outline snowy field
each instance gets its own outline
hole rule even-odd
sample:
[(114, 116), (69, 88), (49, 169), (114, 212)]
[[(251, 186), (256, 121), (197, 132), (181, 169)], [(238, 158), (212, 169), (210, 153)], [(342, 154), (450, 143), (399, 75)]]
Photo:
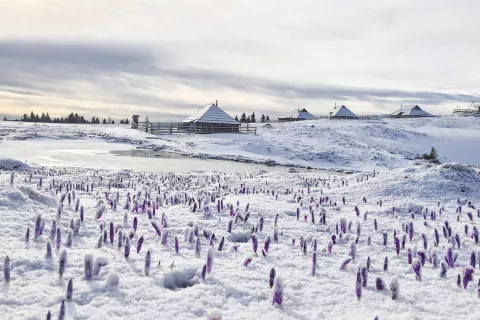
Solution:
[(441, 162), (457, 162), (473, 165), (480, 165), (480, 146), (477, 141), (480, 134), (480, 118), (466, 118), (440, 117), (442, 118), (362, 120), (341, 120), (337, 121), (321, 120), (293, 123), (274, 123), (270, 125), (257, 124), (258, 136), (231, 134), (203, 135), (168, 135), (156, 136), (134, 130), (127, 130), (128, 126), (118, 125), (72, 125), (42, 124), (36, 125), (28, 123), (0, 122), (0, 136), (5, 144), (16, 143), (20, 140), (85, 140), (98, 139), (132, 145), (137, 148), (166, 151), (186, 155), (205, 158), (230, 159), (249, 162), (270, 163), (317, 168), (352, 171), (393, 168), (406, 165), (419, 154), (429, 152), (432, 146), (437, 148)]
[[(365, 121), (320, 121), (260, 126), (258, 136), (232, 135), (198, 136), (155, 136), (117, 126), (73, 126), (0, 123), (0, 156), (19, 160), (0, 159), (0, 263), (4, 272), (0, 277), (0, 312), (2, 319), (44, 319), (50, 311), (54, 320), (64, 312), (67, 319), (376, 319), (479, 319), (479, 273), (478, 232), (480, 193), (479, 147), (475, 140), (479, 133), (478, 119), (435, 118), (431, 119)], [(226, 161), (197, 160), (217, 164), (213, 169), (206, 165), (195, 173), (197, 162), (181, 165), (174, 171), (168, 164), (155, 166), (156, 159), (114, 156), (109, 151), (130, 151), (134, 148), (168, 151), (205, 157), (279, 163), (357, 172), (298, 171), (247, 164), (234, 170), (222, 170), (224, 166), (240, 164)], [(436, 165), (409, 159), (428, 150), (435, 145), (444, 164)]]

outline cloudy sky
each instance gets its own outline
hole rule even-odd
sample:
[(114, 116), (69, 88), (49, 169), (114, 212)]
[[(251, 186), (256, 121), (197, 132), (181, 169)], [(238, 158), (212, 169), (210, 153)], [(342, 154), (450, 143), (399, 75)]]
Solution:
[(219, 105), (232, 115), (248, 112), (265, 113), (274, 117), (294, 114), (298, 106), (305, 107), (315, 115), (328, 115), (335, 103), (346, 105), (359, 114), (385, 113), (396, 111), (402, 102), (407, 105), (418, 104), (428, 111), (447, 114), (456, 106), (467, 107), (470, 100), (480, 100), (480, 0), (372, 0), (366, 1), (344, 0), (135, 0), (0, 0), (0, 114), (15, 117), (32, 110), (36, 112), (49, 111), (51, 115), (64, 115), (72, 111), (89, 116), (121, 118), (135, 113), (161, 121), (180, 120), (200, 107), (219, 99)]

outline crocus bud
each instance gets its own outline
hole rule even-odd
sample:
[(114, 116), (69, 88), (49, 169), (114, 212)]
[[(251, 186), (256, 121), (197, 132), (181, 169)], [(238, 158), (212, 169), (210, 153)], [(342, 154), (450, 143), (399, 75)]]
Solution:
[(142, 245), (144, 241), (144, 236), (142, 235), (139, 239), (137, 243), (137, 254), (141, 251)]
[(463, 278), (463, 285), (464, 289), (466, 289), (468, 285), (468, 282), (473, 281), (473, 277), (474, 269), (472, 266), (467, 266), (464, 271)]
[(278, 234), (278, 229), (276, 226), (273, 231), (273, 241), (277, 243), (279, 241)]
[(361, 298), (362, 292), (362, 280), (361, 271), (359, 270), (357, 271), (356, 282), (356, 295), (358, 300), (362, 299)]
[(85, 280), (90, 281), (92, 280), (93, 274), (93, 256), (90, 254), (86, 254), (84, 257), (84, 272)]
[(10, 259), (8, 255), (7, 255), (4, 260), (3, 272), (4, 274), (4, 281), (7, 283), (9, 283), (11, 278), (10, 275), (11, 268), (10, 267)]
[(362, 266), (361, 269), (362, 282), (362, 286), (365, 287), (367, 286), (368, 278), (368, 271), (366, 266)]
[(59, 314), (58, 319), (59, 320), (64, 320), (65, 318), (65, 300), (62, 300)]
[(130, 249), (131, 245), (130, 239), (128, 236), (126, 239), (124, 250), (124, 256), (127, 260), (128, 258), (130, 253)]
[(388, 257), (385, 257), (383, 270), (384, 272), (388, 272), (388, 264), (389, 262)]
[(144, 267), (144, 271), (147, 276), (150, 274), (151, 262), (151, 255), (150, 250), (147, 250), (147, 252), (145, 258)]
[(276, 276), (274, 282), (272, 290), (272, 304), (275, 305), (275, 304), (282, 305), (283, 299), (283, 281), (281, 277), (280, 276)]
[(440, 268), (441, 266), (440, 272), (439, 274), (441, 278), (446, 278), (447, 271), (449, 267), (446, 261), (442, 260), (440, 263)]
[(56, 249), (59, 250), (61, 246), (61, 230), (59, 226), (56, 231)]
[(213, 248), (210, 246), (207, 250), (207, 256), (206, 261), (207, 271), (209, 275), (212, 271), (213, 267), (213, 262), (215, 257), (215, 253)]
[(66, 268), (67, 260), (67, 253), (66, 249), (62, 249), (60, 252), (59, 259), (59, 273), (60, 277), (62, 277)]
[(352, 258), (345, 258), (342, 262), (340, 266), (340, 270), (345, 270), (346, 266), (352, 261)]
[(422, 265), (419, 259), (415, 258), (412, 262), (412, 269), (414, 272), (416, 276), (416, 280), (419, 281), (421, 281), (421, 273)]
[(396, 237), (395, 236), (394, 241), (396, 252), (396, 254), (399, 255), (400, 249), (400, 241), (398, 237)]
[(315, 276), (317, 265), (317, 252), (315, 251), (313, 252), (312, 261), (312, 276)]
[(205, 281), (206, 276), (207, 272), (207, 267), (205, 263), (202, 268), (201, 277), (203, 282), (204, 281)]
[(399, 285), (398, 279), (397, 277), (393, 277), (390, 284), (391, 294), (392, 300), (397, 300), (399, 293), (400, 286)]
[(175, 251), (178, 256), (179, 253), (179, 242), (177, 236), (175, 236), (174, 241), (174, 245)]
[(68, 302), (72, 301), (73, 291), (73, 280), (71, 279), (69, 279), (67, 287), (66, 297), (66, 301)]
[(272, 268), (270, 271), (269, 278), (269, 282), (270, 288), (272, 288), (274, 284), (274, 280), (276, 276), (276, 272), (275, 268)]
[(46, 253), (45, 258), (47, 259), (51, 259), (52, 257), (52, 246), (50, 240), (47, 240), (46, 247)]
[(383, 279), (379, 277), (377, 277), (375, 282), (376, 284), (376, 289), (379, 290), (379, 291), (384, 289), (385, 287), (385, 283)]
[(197, 238), (195, 244), (195, 255), (197, 258), (200, 257), (201, 253), (201, 243), (199, 238)]
[(368, 255), (366, 265), (367, 271), (370, 271), (370, 265), (371, 263), (370, 258)]
[(224, 242), (224, 236), (222, 236), (221, 240), (218, 247), (218, 251), (222, 251), (223, 250)]

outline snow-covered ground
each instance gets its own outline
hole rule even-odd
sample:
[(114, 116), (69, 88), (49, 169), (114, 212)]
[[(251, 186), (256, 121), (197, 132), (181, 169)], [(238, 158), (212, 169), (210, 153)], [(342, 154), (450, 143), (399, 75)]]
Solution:
[[(171, 319), (375, 319), (475, 319), (480, 317), (478, 280), (478, 224), (480, 220), (480, 174), (479, 165), (479, 146), (473, 142), (479, 131), (477, 119), (436, 118), (428, 119), (364, 121), (320, 121), (260, 126), (258, 135), (172, 136), (156, 137), (120, 126), (79, 126), (1, 123), (0, 157), (16, 158), (0, 160), (0, 264), (4, 272), (0, 277), (0, 312), (2, 319), (44, 319), (48, 311), (57, 319), (64, 299), (66, 318), (85, 319)], [(257, 162), (273, 161), (286, 164), (357, 171), (353, 174), (318, 171), (295, 172), (279, 167), (274, 169), (248, 164), (238, 170), (222, 170), (223, 166), (238, 164), (219, 161), (214, 170), (243, 173), (195, 172), (197, 162), (178, 166), (185, 170), (157, 168), (145, 159), (113, 156), (110, 151), (131, 151), (133, 147), (209, 157), (232, 158)], [(268, 280), (272, 267), (283, 280), (283, 304), (272, 305), (272, 290)], [(409, 159), (431, 147), (436, 146), (442, 161), (460, 161), (436, 165)], [(89, 279), (84, 270), (85, 259), (93, 255), (94, 265), (105, 265)], [(410, 251), (415, 259), (426, 258), (417, 278), (407, 257)], [(208, 251), (214, 254), (212, 271), (201, 278)], [(399, 283), (398, 297), (392, 299), (391, 281)], [(475, 269), (471, 281), (463, 275), (471, 263)], [(60, 261), (62, 249), (66, 249), (67, 262), (63, 271)], [(74, 286), (71, 299), (66, 299), (69, 280)], [(371, 265), (365, 276), (356, 272), (366, 267), (368, 259)], [(144, 269), (148, 250), (151, 257), (150, 269)], [(381, 291), (375, 286), (379, 277), (386, 285)], [(271, 240), (268, 252), (262, 253), (268, 236)], [(367, 283), (356, 291), (356, 278)], [(353, 258), (344, 269), (339, 269), (346, 258)], [(48, 244), (52, 246), (52, 258), (46, 257)], [(314, 276), (312, 267), (314, 251), (317, 258)], [(131, 246), (129, 256), (125, 257), (127, 242)], [(395, 234), (399, 242), (399, 254), (396, 253)], [(306, 238), (305, 253), (299, 248)], [(258, 242), (257, 254), (253, 251), (256, 238)], [(439, 276), (444, 265), (447, 274)], [(175, 250), (175, 238), (178, 242), (178, 255)], [(389, 267), (384, 271), (385, 257)], [(435, 244), (435, 229), (439, 234)], [(80, 221), (83, 206), (84, 220)]]
[(230, 134), (204, 135), (162, 135), (156, 136), (134, 130), (128, 130), (128, 126), (116, 125), (65, 125), (0, 122), (0, 137), (5, 142), (22, 140), (69, 139), (102, 139), (107, 141), (130, 144), (138, 148), (160, 150), (198, 157), (239, 160), (248, 162), (275, 163), (316, 168), (355, 171), (398, 167), (410, 163), (419, 154), (428, 153), (433, 145), (437, 150), (441, 161), (454, 161), (474, 165), (480, 165), (480, 146), (477, 141), (480, 134), (480, 118), (439, 117), (435, 118), (364, 120), (344, 120), (340, 121), (320, 120), (292, 123), (274, 123), (270, 125), (258, 124), (258, 135)]

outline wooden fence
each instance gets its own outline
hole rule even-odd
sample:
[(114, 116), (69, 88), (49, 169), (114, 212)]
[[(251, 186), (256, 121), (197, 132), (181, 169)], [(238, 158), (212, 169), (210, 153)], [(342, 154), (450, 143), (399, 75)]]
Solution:
[(252, 133), (256, 135), (257, 131), (256, 127), (249, 124), (242, 124), (237, 126), (221, 125), (181, 123), (153, 123), (141, 122), (139, 123), (132, 123), (132, 129), (136, 129), (141, 131), (148, 132), (154, 134), (174, 134), (178, 133), (199, 134), (229, 133)]

